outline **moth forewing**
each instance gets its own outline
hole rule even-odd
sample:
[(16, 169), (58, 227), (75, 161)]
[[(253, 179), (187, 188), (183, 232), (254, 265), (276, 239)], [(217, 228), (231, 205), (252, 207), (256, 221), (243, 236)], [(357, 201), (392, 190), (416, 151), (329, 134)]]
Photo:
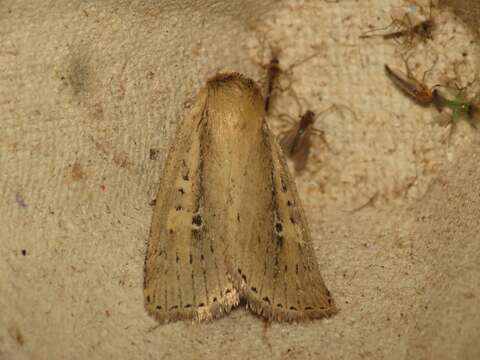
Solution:
[(211, 142), (208, 137), (208, 112), (211, 96), (208, 87), (200, 92), (190, 114), (180, 126), (170, 150), (162, 175), (153, 216), (145, 264), (145, 303), (148, 313), (161, 322), (182, 319), (193, 319), (202, 320), (219, 316), (238, 303), (238, 295), (227, 275), (226, 265), (224, 260), (225, 244), (214, 230), (223, 221), (211, 216), (208, 210), (214, 203), (222, 202), (215, 197), (225, 195), (221, 193), (210, 194), (211, 187), (204, 188), (208, 183), (212, 164), (205, 161)]
[(244, 298), (249, 308), (268, 319), (295, 320), (325, 316), (335, 312), (335, 307), (320, 275), (311, 245), (307, 227), (294, 184), (291, 180), (278, 146), (265, 121), (264, 103), (258, 87), (250, 80), (238, 74), (221, 74), (208, 81), (206, 88), (199, 95), (191, 112), (179, 129), (165, 165), (153, 217), (145, 265), (145, 300), (147, 311), (160, 321), (183, 319), (203, 320), (221, 316)]
[[(310, 234), (295, 186), (290, 175), (280, 148), (269, 129), (265, 126), (265, 143), (271, 155), (271, 202), (263, 205), (266, 216), (258, 220), (252, 219), (251, 226), (259, 239), (269, 239), (259, 243), (261, 257), (253, 257), (250, 253), (245, 253), (238, 263), (238, 274), (237, 279), (241, 278), (242, 289), (248, 305), (255, 312), (267, 318), (282, 321), (288, 321), (317, 318), (330, 315), (337, 311), (331, 297), (322, 280), (311, 244)], [(255, 246), (255, 238), (245, 239)]]

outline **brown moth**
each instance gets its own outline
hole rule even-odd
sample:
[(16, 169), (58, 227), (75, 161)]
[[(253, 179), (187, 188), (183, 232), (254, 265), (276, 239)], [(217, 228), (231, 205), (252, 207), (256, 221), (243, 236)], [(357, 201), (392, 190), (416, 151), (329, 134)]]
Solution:
[(295, 185), (289, 173), (281, 151), (265, 120), (264, 103), (259, 89), (253, 81), (235, 73), (218, 75), (211, 79), (198, 95), (190, 113), (179, 127), (164, 168), (153, 216), (145, 262), (144, 285), (145, 306), (148, 313), (161, 322), (189, 319), (200, 321), (220, 317), (242, 302), (255, 313), (269, 320), (288, 321), (311, 319), (332, 315), (337, 311), (332, 298), (322, 279), (311, 243), (311, 237)]

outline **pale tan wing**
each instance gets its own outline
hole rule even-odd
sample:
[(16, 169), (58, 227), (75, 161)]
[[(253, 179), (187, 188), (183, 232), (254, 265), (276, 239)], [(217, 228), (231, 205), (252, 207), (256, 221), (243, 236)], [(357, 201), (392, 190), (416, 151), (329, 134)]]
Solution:
[[(249, 183), (243, 186), (249, 189), (250, 198), (244, 196), (244, 206), (239, 206), (238, 224), (241, 231), (238, 232), (234, 246), (234, 260), (230, 269), (235, 285), (241, 292), (241, 296), (246, 299), (247, 306), (256, 313), (270, 319), (281, 321), (289, 321), (318, 318), (334, 314), (336, 309), (332, 298), (322, 279), (311, 243), (310, 235), (305, 216), (294, 184), (289, 173), (280, 148), (269, 129), (264, 125), (263, 134), (264, 140), (255, 160), (251, 162), (253, 168), (249, 171), (256, 171), (256, 177), (249, 177)], [(254, 211), (248, 211), (250, 205)]]
[(161, 322), (182, 319), (192, 319), (201, 320), (217, 317), (229, 311), (238, 301), (238, 294), (227, 276), (225, 264), (225, 247), (217, 232), (218, 226), (210, 226), (213, 210), (209, 203), (208, 194), (204, 190), (204, 156), (209, 142), (205, 140), (207, 128), (205, 119), (208, 115), (206, 109), (208, 96), (205, 90), (199, 95), (189, 117), (181, 124), (169, 153), (163, 172), (154, 210), (145, 263), (144, 288), (145, 305), (147, 312)]

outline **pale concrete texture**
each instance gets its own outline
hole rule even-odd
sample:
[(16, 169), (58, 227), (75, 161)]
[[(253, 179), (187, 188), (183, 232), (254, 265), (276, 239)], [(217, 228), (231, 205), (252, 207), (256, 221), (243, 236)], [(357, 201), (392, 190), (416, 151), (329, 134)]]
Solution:
[[(406, 10), (417, 15), (420, 9), (411, 2), (395, 1), (253, 1), (7, 1), (0, 1), (0, 359), (111, 359), (207, 358), (256, 359), (480, 359), (480, 181), (479, 132), (461, 121), (448, 139), (448, 130), (438, 125), (439, 116), (434, 109), (417, 106), (395, 89), (383, 73), (384, 62), (402, 70), (401, 45), (379, 39), (358, 40), (358, 35), (369, 28), (387, 25), (391, 16)], [(271, 123), (278, 132), (285, 124), (278, 119), (282, 113), (294, 117), (308, 108), (319, 111), (334, 103), (350, 106), (355, 115), (346, 110), (320, 117), (316, 126), (324, 131), (330, 150), (316, 140), (306, 171), (295, 177), (310, 223), (323, 276), (341, 311), (333, 318), (302, 324), (268, 324), (241, 308), (215, 322), (193, 325), (181, 322), (158, 326), (143, 308), (143, 263), (154, 200), (165, 155), (177, 126), (195, 94), (208, 77), (221, 70), (236, 70), (256, 79), (262, 78), (270, 46), (281, 49), (280, 60), (284, 69), (314, 53), (319, 55), (283, 74), (281, 83), (290, 90), (276, 93)], [(446, 9), (434, 9), (433, 16), (441, 25), (435, 32), (433, 42), (415, 44), (415, 53), (408, 62), (418, 78), (438, 60), (426, 79), (428, 85), (451, 83), (454, 78), (464, 85), (473, 80), (479, 57), (473, 31)], [(298, 107), (292, 94), (297, 93), (302, 109)]]

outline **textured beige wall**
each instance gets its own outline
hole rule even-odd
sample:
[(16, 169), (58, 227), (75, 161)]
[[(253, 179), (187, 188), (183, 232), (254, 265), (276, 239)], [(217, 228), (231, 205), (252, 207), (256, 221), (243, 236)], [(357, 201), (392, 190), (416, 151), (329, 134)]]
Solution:
[[(70, 359), (223, 357), (238, 358), (417, 359), (480, 359), (480, 256), (479, 225), (480, 206), (479, 133), (461, 121), (447, 143), (447, 129), (438, 125), (436, 110), (418, 107), (392, 87), (382, 70), (385, 62), (401, 69), (400, 46), (377, 39), (359, 40), (358, 35), (370, 25), (386, 25), (391, 14), (408, 9), (402, 1), (269, 1), (88, 1), (0, 1), (0, 359)], [(285, 68), (317, 51), (320, 55), (293, 69), (289, 78), (284, 77), (301, 100), (302, 109), (322, 110), (333, 103), (348, 105), (356, 113), (332, 114), (317, 121), (332, 149), (327, 151), (318, 140), (306, 172), (296, 178), (311, 226), (322, 274), (341, 311), (333, 318), (305, 324), (266, 324), (242, 309), (212, 323), (196, 325), (177, 323), (157, 327), (143, 309), (142, 270), (152, 207), (168, 145), (189, 101), (208, 77), (223, 69), (239, 71), (260, 80), (269, 44), (282, 48), (281, 63)], [(436, 30), (433, 43), (418, 46), (410, 64), (419, 77), (440, 54), (428, 84), (448, 82), (459, 68), (461, 83), (471, 81), (479, 52), (470, 30), (447, 10), (433, 12), (441, 27)], [(288, 91), (275, 97), (274, 114), (298, 115), (299, 109)], [(278, 115), (270, 120), (279, 129)], [(373, 198), (370, 205), (352, 212)]]

